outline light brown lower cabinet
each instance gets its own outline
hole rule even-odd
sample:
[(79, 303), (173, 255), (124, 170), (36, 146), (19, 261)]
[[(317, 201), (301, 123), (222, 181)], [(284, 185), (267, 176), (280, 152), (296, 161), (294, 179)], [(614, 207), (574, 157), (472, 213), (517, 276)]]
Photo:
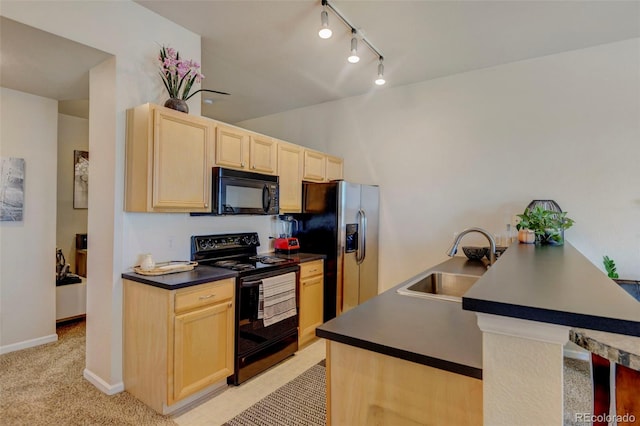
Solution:
[(226, 279), (176, 290), (167, 290), (124, 279), (124, 378), (125, 390), (158, 412), (165, 414), (173, 411), (174, 405), (221, 381), (233, 374), (234, 304), (235, 279)]
[(482, 425), (482, 380), (461, 375), (367, 350), (327, 340), (327, 425), (347, 425)]
[(299, 321), (299, 330), (298, 345), (301, 347), (315, 339), (315, 329), (323, 323), (324, 268), (323, 270), (324, 262), (322, 259), (313, 261), (300, 264)]

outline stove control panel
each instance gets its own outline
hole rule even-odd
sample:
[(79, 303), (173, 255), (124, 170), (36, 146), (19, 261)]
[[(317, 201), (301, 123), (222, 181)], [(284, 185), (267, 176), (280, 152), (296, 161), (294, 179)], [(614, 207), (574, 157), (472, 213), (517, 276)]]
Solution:
[(241, 234), (229, 234), (219, 235), (197, 236), (192, 236), (192, 249), (196, 252), (210, 251), (230, 249), (247, 248), (260, 246), (259, 238), (257, 233), (243, 233)]

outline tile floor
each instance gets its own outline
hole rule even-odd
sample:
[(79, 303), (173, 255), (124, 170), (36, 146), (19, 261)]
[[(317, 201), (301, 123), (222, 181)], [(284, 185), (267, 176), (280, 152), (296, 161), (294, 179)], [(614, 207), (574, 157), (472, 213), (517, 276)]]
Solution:
[(180, 415), (174, 416), (173, 420), (181, 426), (217, 426), (221, 425), (280, 387), (296, 377), (326, 357), (324, 339), (319, 339), (299, 351), (291, 357), (265, 372), (251, 379), (239, 386), (231, 386), (211, 399)]

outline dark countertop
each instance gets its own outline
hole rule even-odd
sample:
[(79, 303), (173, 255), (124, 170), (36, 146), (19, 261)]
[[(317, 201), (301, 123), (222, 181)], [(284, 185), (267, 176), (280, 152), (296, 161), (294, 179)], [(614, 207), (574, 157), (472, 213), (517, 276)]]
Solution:
[[(237, 272), (227, 269), (200, 265), (195, 267), (193, 271), (182, 272), (156, 276), (148, 276), (132, 272), (123, 273), (122, 278), (137, 282), (162, 288), (172, 290), (233, 277), (237, 277)], [(298, 263), (302, 263), (315, 260), (327, 258), (321, 254), (301, 253), (287, 254), (281, 253), (269, 252), (260, 254), (265, 255), (271, 255), (294, 260)]]
[(213, 267), (202, 265), (198, 265), (192, 271), (174, 273), (156, 276), (147, 276), (132, 272), (122, 274), (122, 278), (141, 283), (161, 288), (170, 290), (182, 288), (228, 278), (236, 278), (237, 272), (228, 269)]
[[(477, 325), (477, 319), (475, 313), (463, 310), (460, 302), (427, 299), (400, 295), (395, 290), (411, 280), (408, 280), (349, 311), (325, 323), (316, 330), (317, 336), (334, 341), (365, 349), (448, 371), (480, 379), (482, 378), (482, 334)], [(469, 261), (463, 257), (454, 257), (424, 272), (437, 271), (480, 275), (486, 271), (483, 262)]]
[(267, 254), (288, 259), (292, 259), (298, 263), (303, 263), (307, 262), (326, 258), (326, 255), (321, 254), (305, 253), (302, 252), (289, 254), (278, 252), (272, 252)]
[(489, 269), (464, 296), (462, 304), (465, 310), (492, 314), (633, 336), (640, 336), (640, 304), (614, 281), (610, 279), (569, 243), (565, 242), (564, 246), (540, 246), (514, 243), (501, 257), (498, 263)]

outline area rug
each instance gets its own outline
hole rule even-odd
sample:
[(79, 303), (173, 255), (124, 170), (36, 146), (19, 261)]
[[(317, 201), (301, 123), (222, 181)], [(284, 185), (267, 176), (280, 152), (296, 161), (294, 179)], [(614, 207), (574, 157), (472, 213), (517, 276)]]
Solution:
[(324, 360), (322, 362), (312, 367), (291, 381), (276, 390), (223, 425), (225, 426), (324, 426), (326, 422), (326, 387)]
[(134, 426), (145, 425), (177, 425), (169, 418), (158, 414), (126, 392), (110, 396), (103, 393), (83, 378), (83, 372), (85, 365), (85, 322), (84, 320), (57, 326), (57, 332), (59, 340), (53, 343), (0, 355), (0, 424), (7, 425), (49, 426), (94, 425)]

